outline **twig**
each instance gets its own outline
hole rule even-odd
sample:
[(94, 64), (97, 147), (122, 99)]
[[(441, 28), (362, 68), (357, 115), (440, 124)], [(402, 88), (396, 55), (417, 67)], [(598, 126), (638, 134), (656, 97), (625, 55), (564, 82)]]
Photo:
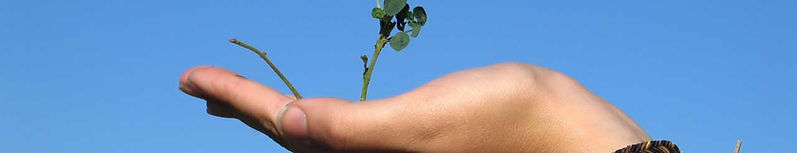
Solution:
[(734, 153), (739, 153), (740, 152), (741, 144), (741, 140), (737, 140), (737, 141)]
[(278, 69), (271, 61), (271, 60), (266, 57), (266, 53), (255, 48), (247, 44), (237, 40), (233, 38), (233, 39), (228, 40), (232, 43), (236, 44), (240, 46), (248, 49), (259, 55), (271, 68), (280, 78), (288, 87), (296, 98), (298, 99), (302, 99), (302, 97), (299, 93), (294, 87), (287, 79)]

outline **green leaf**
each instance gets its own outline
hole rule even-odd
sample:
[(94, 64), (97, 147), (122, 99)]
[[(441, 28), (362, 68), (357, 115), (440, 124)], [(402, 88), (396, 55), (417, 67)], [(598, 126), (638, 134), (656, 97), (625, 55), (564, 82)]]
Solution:
[(387, 15), (393, 16), (400, 12), (406, 4), (407, 0), (385, 0), (384, 3), (385, 13), (386, 11)]
[(411, 33), (410, 36), (414, 38), (418, 36), (421, 30), (422, 26), (415, 22), (410, 22), (408, 25), (414, 29), (408, 30), (412, 32)]
[(410, 40), (408, 34), (405, 32), (400, 32), (396, 34), (389, 40), (389, 41), (391, 48), (392, 48), (396, 51), (400, 51), (405, 48), (408, 44)]
[(371, 14), (373, 18), (380, 19), (382, 19), (386, 14), (382, 9), (378, 8), (373, 8), (372, 10), (372, 14)]
[(424, 8), (420, 6), (418, 6), (413, 9), (413, 13), (415, 21), (421, 26), (425, 25), (425, 24), (427, 20), (427, 15)]
[(410, 31), (412, 31), (411, 36), (412, 37), (414, 38), (418, 36), (420, 31), (421, 31), (421, 27), (412, 27), (414, 28)]
[(417, 24), (419, 23), (414, 22), (409, 22), (408, 24), (409, 26), (414, 28), (421, 27), (421, 26)]

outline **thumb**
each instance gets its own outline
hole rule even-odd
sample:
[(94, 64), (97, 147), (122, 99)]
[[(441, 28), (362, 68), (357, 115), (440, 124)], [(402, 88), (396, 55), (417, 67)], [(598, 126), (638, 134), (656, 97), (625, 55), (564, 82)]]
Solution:
[(303, 99), (290, 104), (286, 108), (281, 115), (281, 130), (289, 141), (303, 145), (310, 148), (336, 152), (341, 151), (378, 151), (401, 152), (412, 151), (410, 144), (413, 139), (410, 130), (415, 130), (399, 117), (404, 111), (394, 103), (383, 100), (379, 102), (365, 102), (353, 103), (342, 99), (324, 98), (313, 98), (311, 99)]

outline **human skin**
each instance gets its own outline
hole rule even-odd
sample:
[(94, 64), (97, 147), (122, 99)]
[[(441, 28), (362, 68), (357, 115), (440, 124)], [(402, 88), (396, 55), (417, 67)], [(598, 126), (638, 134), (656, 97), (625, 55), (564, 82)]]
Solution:
[(189, 69), (180, 77), (180, 89), (190, 95), (207, 100), (207, 113), (215, 116), (238, 119), (294, 152), (568, 152), (610, 152), (632, 144), (651, 140), (646, 132), (624, 113), (613, 105), (589, 91), (576, 81), (561, 73), (533, 65), (518, 63), (501, 63), (452, 73), (430, 82), (409, 92), (388, 98), (355, 103), (343, 99), (331, 98), (307, 98), (299, 100), (224, 69), (210, 66), (201, 66)]

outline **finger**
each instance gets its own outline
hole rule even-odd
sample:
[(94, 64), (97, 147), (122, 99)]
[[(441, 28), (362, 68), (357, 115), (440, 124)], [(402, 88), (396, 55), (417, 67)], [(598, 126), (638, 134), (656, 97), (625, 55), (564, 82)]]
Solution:
[(282, 115), (281, 128), (288, 140), (309, 143), (315, 147), (325, 148), (334, 151), (413, 151), (407, 150), (415, 137), (411, 134), (420, 129), (410, 123), (397, 119), (404, 112), (401, 106), (394, 103), (384, 101), (380, 102), (368, 102), (352, 103), (343, 99), (321, 98), (314, 98), (300, 100), (290, 104)]
[[(294, 100), (294, 99), (259, 83), (246, 79), (235, 73), (228, 70), (216, 67), (207, 67), (205, 68), (199, 68), (190, 72), (186, 78), (186, 81), (192, 92), (199, 92), (210, 103), (220, 103), (220, 106), (229, 106), (232, 110), (232, 116), (240, 119), (254, 128), (272, 136), (277, 133), (275, 125), (276, 116), (283, 106)], [(217, 111), (209, 108), (209, 111)], [(215, 107), (219, 109), (225, 107)], [(260, 130), (264, 128), (266, 131)]]

